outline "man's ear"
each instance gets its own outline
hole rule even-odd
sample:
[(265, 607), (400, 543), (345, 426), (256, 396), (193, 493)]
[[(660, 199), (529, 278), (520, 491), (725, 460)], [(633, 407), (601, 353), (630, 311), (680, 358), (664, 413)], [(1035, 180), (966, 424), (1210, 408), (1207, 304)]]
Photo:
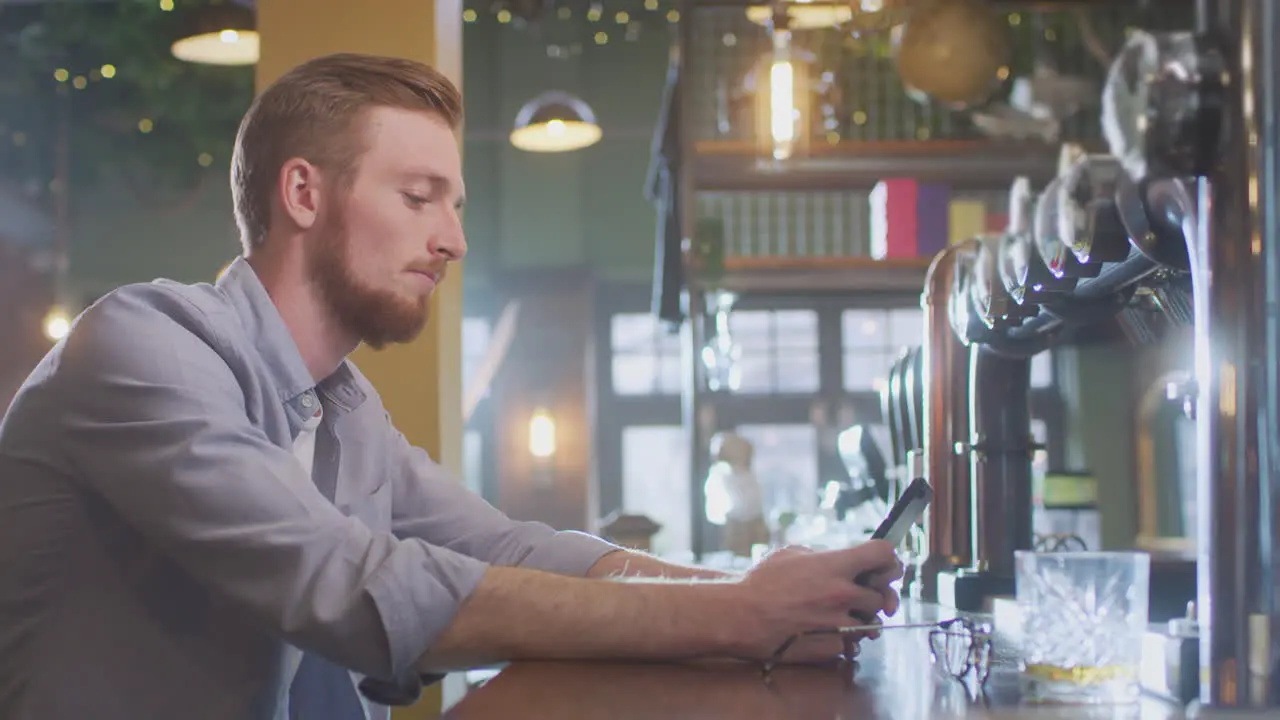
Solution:
[(291, 158), (282, 165), (278, 179), (278, 196), (284, 216), (299, 229), (308, 230), (314, 225), (319, 215), (323, 196), (321, 171), (318, 167), (301, 158)]

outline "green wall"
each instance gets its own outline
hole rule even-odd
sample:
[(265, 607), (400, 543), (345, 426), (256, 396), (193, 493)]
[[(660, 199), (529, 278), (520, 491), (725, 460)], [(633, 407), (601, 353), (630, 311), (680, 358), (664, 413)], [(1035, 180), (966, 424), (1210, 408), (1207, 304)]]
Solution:
[(149, 281), (160, 276), (186, 282), (209, 281), (239, 252), (238, 233), (232, 215), (230, 194), (225, 172), (211, 172), (204, 188), (192, 202), (142, 200), (121, 185), (105, 185), (74, 195), (73, 231), (70, 242), (72, 282), (86, 301), (122, 284)]
[[(648, 26), (636, 41), (625, 41), (616, 23), (599, 23), (613, 37), (605, 46), (587, 43), (580, 55), (567, 59), (549, 58), (546, 48), (558, 22), (553, 19), (546, 28), (505, 26), (482, 14), (478, 23), (468, 24), (465, 35), (464, 90), (467, 101), (465, 161), (469, 200), (466, 219), (470, 249), (468, 291), (482, 292), (488, 275), (493, 271), (588, 266), (602, 279), (647, 279), (652, 271), (655, 213), (642, 196), (652, 134), (666, 74), (669, 34), (666, 25)], [(575, 152), (559, 154), (526, 153), (511, 146), (507, 138), (520, 105), (548, 89), (575, 93), (593, 107), (605, 135), (597, 145)], [(571, 35), (589, 40), (591, 35), (574, 30)]]
[[(464, 28), (464, 89), (467, 106), (464, 158), (469, 200), (465, 221), (471, 248), (466, 286), (470, 298), (487, 294), (493, 271), (588, 266), (602, 279), (647, 280), (652, 270), (654, 213), (642, 194), (653, 127), (665, 77), (669, 30), (665, 22), (647, 26), (636, 41), (625, 41), (619, 25), (601, 20), (600, 27), (611, 32), (611, 42), (599, 47), (590, 42), (592, 36), (573, 27), (571, 37), (588, 40), (581, 55), (561, 61), (547, 57), (547, 38), (570, 28), (503, 25), (485, 14)], [(167, 277), (182, 281), (210, 280), (238, 250), (225, 165), (214, 164), (204, 190), (193, 200), (177, 197), (143, 201), (119, 184), (73, 189), (72, 274), (75, 286), (87, 300), (121, 284)], [(519, 107), (527, 100), (551, 88), (574, 92), (593, 106), (605, 135), (597, 145), (571, 154), (533, 154), (513, 149), (507, 138)]]

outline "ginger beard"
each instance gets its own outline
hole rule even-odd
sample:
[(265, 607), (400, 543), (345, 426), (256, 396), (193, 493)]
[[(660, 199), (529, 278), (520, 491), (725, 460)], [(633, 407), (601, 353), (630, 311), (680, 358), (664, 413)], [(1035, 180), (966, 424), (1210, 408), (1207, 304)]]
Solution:
[(312, 252), (308, 253), (308, 271), (312, 282), (318, 287), (321, 299), (344, 330), (374, 349), (380, 349), (391, 343), (407, 343), (419, 335), (428, 321), (430, 293), (424, 292), (415, 297), (391, 289), (374, 286), (356, 275), (352, 260), (352, 245), (340, 202), (327, 203), (332, 210), (317, 231)]

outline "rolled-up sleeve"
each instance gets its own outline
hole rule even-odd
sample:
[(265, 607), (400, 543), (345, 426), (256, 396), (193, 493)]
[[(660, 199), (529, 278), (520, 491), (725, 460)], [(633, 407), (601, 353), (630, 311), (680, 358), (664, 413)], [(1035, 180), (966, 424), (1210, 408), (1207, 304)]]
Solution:
[(425, 451), (412, 445), (397, 431), (392, 454), (399, 471), (394, 477), (393, 530), (400, 537), (421, 539), (484, 561), (492, 565), (517, 566), (572, 576), (584, 576), (602, 556), (620, 547), (588, 534), (575, 531), (558, 531), (543, 523), (513, 520), (467, 489), (431, 459)]
[(396, 677), (410, 670), (452, 619), (458, 607), (480, 581), (488, 565), (480, 559), (418, 538), (403, 539), (371, 530), (359, 520), (345, 516), (321, 495), (290, 451), (275, 444), (250, 421), (240, 381), (227, 362), (202, 337), (147, 302), (125, 295), (105, 300), (82, 317), (62, 352), (56, 383), (65, 459), (72, 471), (125, 520), (195, 578), (277, 630), (289, 642), (371, 677)]

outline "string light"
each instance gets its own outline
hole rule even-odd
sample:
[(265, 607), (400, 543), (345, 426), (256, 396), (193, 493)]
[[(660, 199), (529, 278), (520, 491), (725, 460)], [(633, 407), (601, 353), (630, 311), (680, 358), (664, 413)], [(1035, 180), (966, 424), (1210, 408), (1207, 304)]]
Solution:
[(197, 159), (198, 164), (202, 167), (208, 167), (213, 163), (213, 158), (211, 154), (207, 153), (201, 153)]
[(117, 69), (113, 64), (105, 64), (99, 67), (90, 69), (86, 75), (77, 75), (73, 77), (67, 68), (58, 68), (53, 71), (53, 79), (60, 84), (70, 82), (73, 87), (79, 90), (84, 90), (90, 81), (95, 82), (104, 79), (110, 79), (116, 77)]
[(174, 0), (160, 0), (159, 6), (162, 11), (167, 12), (174, 10)]
[[(513, 24), (523, 27), (523, 20), (501, 4), (487, 12), (471, 8), (463, 9), (462, 20), (469, 25), (483, 22), (487, 16), (502, 24)], [(644, 27), (641, 11), (618, 10), (611, 15), (615, 24), (625, 26), (623, 37), (627, 42), (638, 41)], [(664, 3), (659, 0), (643, 0), (643, 10), (652, 13), (661, 13), (668, 23), (678, 23), (681, 16), (679, 11), (670, 7), (671, 2)], [(604, 20), (605, 7), (600, 0), (592, 0), (584, 13), (586, 20), (591, 23), (598, 23)], [(580, 54), (580, 44), (575, 44), (572, 53), (568, 44), (548, 45), (548, 57), (562, 58)], [(556, 18), (561, 21), (568, 21), (574, 18), (574, 10), (566, 5), (557, 5), (555, 9)], [(590, 31), (592, 42), (599, 47), (609, 44), (609, 34), (602, 31)]]
[(144, 118), (139, 121), (137, 126), (139, 131), (144, 134), (150, 133), (154, 129), (154, 124), (152, 120), (148, 118)]

